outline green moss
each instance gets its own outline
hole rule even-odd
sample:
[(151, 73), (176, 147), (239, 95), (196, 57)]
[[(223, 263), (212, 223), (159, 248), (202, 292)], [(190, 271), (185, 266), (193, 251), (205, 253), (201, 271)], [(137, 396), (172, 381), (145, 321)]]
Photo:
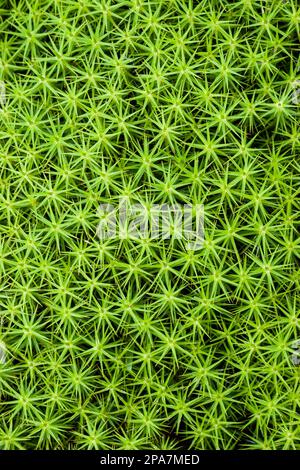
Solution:
[[(298, 99), (300, 12), (297, 0), (186, 1), (172, 0), (80, 0), (0, 0), (0, 95), (0, 278), (1, 338), (0, 365), (0, 448), (10, 449), (300, 449), (299, 367), (293, 358), (299, 335), (299, 156), (300, 144)], [(99, 239), (96, 234), (99, 204), (116, 204), (125, 195), (133, 204), (205, 204), (205, 241), (202, 249), (191, 252), (181, 240)]]

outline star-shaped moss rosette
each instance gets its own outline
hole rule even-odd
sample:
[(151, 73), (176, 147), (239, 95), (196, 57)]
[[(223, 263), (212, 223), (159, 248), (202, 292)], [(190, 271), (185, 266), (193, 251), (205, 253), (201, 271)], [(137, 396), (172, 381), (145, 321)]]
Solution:
[[(300, 13), (298, 0), (215, 0), (211, 1), (173, 0), (0, 0), (1, 87), (0, 132), (1, 185), (0, 196), (1, 353), (0, 366), (0, 449), (300, 449), (299, 368), (291, 359), (299, 333), (299, 195), (300, 107), (298, 102)], [(124, 196), (133, 204), (204, 204), (205, 240), (201, 250), (188, 250), (183, 239), (98, 239), (96, 232), (99, 221), (97, 210), (100, 204), (116, 204)]]

